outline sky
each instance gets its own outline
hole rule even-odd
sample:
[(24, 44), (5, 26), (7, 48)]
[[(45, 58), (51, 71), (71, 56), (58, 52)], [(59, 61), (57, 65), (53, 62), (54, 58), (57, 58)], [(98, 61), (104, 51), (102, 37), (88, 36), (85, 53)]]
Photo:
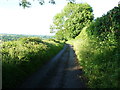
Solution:
[[(66, 0), (56, 0), (56, 5), (47, 4), (49, 0), (45, 0), (46, 2), (46, 4), (41, 6), (41, 5), (38, 4), (37, 0), (35, 0), (33, 3), (33, 0), (27, 0), (32, 2), (32, 7), (30, 8), (23, 9), (23, 8), (19, 6), (19, 0), (0, 0), (0, 33), (17, 34), (21, 34), (38, 35), (55, 35), (50, 33), (50, 26), (52, 23), (53, 18), (56, 14), (61, 12), (61, 11), (67, 3)], [(110, 10), (116, 6), (118, 5), (118, 3), (120, 0), (75, 0), (78, 2), (82, 2), (82, 3), (86, 2), (91, 5), (93, 9), (93, 13), (95, 17), (95, 18), (100, 17), (104, 14), (105, 14)]]

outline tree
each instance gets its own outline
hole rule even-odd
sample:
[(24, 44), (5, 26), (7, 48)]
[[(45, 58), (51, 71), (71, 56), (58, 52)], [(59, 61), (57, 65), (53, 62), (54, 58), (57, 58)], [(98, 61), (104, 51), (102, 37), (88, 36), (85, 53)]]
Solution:
[[(28, 9), (32, 4), (28, 1), (30, 0), (20, 0), (19, 5), (23, 7), (25, 10), (26, 6)], [(45, 0), (38, 0), (38, 2), (40, 5), (44, 5), (45, 4)], [(49, 0), (49, 3), (54, 5), (55, 4), (56, 4), (55, 0)], [(75, 0), (66, 0), (69, 1), (71, 3), (75, 3)], [(32, 0), (34, 1), (36, 0)]]
[(25, 10), (26, 6), (28, 9), (31, 5), (31, 3), (26, 0), (21, 0), (23, 1), (19, 2), (19, 6), (22, 6)]
[(59, 13), (55, 16), (54, 16), (53, 20), (53, 24), (50, 26), (51, 32), (56, 32), (56, 38), (63, 39), (63, 37), (66, 41), (67, 40), (77, 37), (75, 36), (78, 36), (81, 31), (81, 29), (87, 25), (92, 21), (94, 17), (92, 11), (93, 13), (92, 7), (86, 3), (82, 4), (68, 3), (64, 8), (61, 13)]

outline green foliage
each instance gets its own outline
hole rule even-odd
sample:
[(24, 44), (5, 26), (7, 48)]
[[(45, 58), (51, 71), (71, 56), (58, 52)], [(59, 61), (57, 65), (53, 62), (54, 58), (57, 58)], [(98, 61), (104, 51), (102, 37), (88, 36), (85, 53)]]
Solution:
[(36, 71), (49, 60), (55, 55), (62, 49), (64, 44), (62, 42), (55, 40), (41, 40), (40, 38), (34, 37), (32, 38), (22, 38), (17, 41), (13, 41), (3, 42), (2, 45), (2, 51), (1, 49), (2, 57), (2, 66), (3, 72), (2, 70), (3, 78), (3, 88), (11, 88), (19, 86), (24, 80), (26, 78), (31, 74)]
[(54, 0), (50, 0), (49, 3), (54, 4), (52, 5), (56, 4)]
[[(29, 2), (27, 1), (29, 0), (20, 0), (19, 5), (20, 6), (22, 6), (25, 10), (26, 6), (27, 8), (31, 7), (31, 3)], [(45, 0), (37, 0), (40, 5), (44, 5), (45, 4)], [(49, 3), (54, 5), (55, 4), (56, 4), (55, 0), (49, 0)], [(75, 0), (65, 0), (68, 1), (70, 3), (75, 3)], [(32, 0), (34, 1), (36, 0)]]
[(19, 2), (19, 6), (22, 6), (25, 10), (26, 6), (28, 9), (31, 5), (31, 3), (26, 0), (23, 0)]
[(67, 6), (65, 6), (61, 13), (58, 13), (55, 17), (54, 15), (53, 21), (53, 25), (51, 25), (51, 28), (52, 32), (56, 32), (56, 37), (57, 39), (61, 39), (61, 40), (63, 39), (68, 40), (74, 38), (79, 35), (79, 32), (80, 34), (82, 28), (89, 24), (90, 24), (90, 23), (93, 19), (92, 8), (86, 3), (82, 4), (68, 3)]
[(112, 35), (110, 34), (115, 34), (116, 39), (117, 38), (120, 38), (120, 18), (119, 20), (120, 16), (120, 7), (114, 7), (113, 9), (108, 12), (106, 13), (108, 14), (101, 16), (103, 17), (98, 18), (92, 23), (91, 24), (88, 28), (88, 31), (90, 35), (93, 35), (100, 38), (102, 41), (102, 39), (106, 39), (106, 38), (108, 34)]
[(41, 43), (42, 41), (43, 40), (37, 37), (27, 37), (29, 38), (25, 37), (27, 38), (20, 38), (19, 40), (23, 43), (32, 43), (30, 42), (35, 43)]
[(120, 22), (118, 18), (119, 15), (120, 17), (120, 13), (118, 12), (120, 9), (120, 7), (116, 7), (111, 10), (105, 15), (101, 17), (96, 19), (90, 26), (83, 28), (83, 29), (79, 35), (73, 40), (72, 40), (67, 43), (73, 44), (76, 54), (81, 66), (83, 66), (83, 69), (85, 73), (85, 77), (87, 78), (87, 84), (89, 88), (120, 88), (120, 64), (119, 66), (120, 60), (119, 62), (120, 58)]

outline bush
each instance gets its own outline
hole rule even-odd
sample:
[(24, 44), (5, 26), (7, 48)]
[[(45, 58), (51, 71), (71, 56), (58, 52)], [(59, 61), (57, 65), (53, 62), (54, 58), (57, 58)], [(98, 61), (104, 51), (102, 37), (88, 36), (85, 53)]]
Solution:
[(2, 57), (3, 81), (3, 88), (14, 88), (18, 86), (19, 86), (19, 84), (23, 82), (25, 78), (26, 78), (31, 74), (36, 71), (43, 65), (48, 61), (62, 49), (64, 44), (59, 42), (55, 42), (54, 40), (50, 41), (42, 41), (41, 39), (37, 38), (33, 37), (35, 38), (21, 38), (21, 39), (17, 41), (13, 41), (5, 42), (2, 44)]
[(120, 75), (120, 70), (118, 64), (118, 63), (120, 59), (120, 47), (116, 46), (118, 45), (117, 43), (114, 39), (113, 41), (115, 41), (114, 43), (108, 40), (104, 40), (104, 41), (99, 40), (99, 38), (93, 38), (89, 37), (89, 36), (86, 31), (88, 31), (84, 29), (81, 33), (76, 39), (77, 40), (72, 40), (71, 44), (75, 45), (74, 46), (75, 51), (77, 55), (77, 57), (81, 66), (82, 66), (85, 73), (85, 76), (88, 80), (87, 84), (89, 88), (118, 88), (119, 86), (120, 80), (119, 73)]
[(120, 88), (120, 68), (119, 64), (120, 56), (120, 21), (118, 18), (120, 15), (119, 10), (120, 12), (120, 7), (115, 7), (106, 14), (99, 18), (98, 18), (87, 27), (83, 28), (83, 29), (79, 35), (79, 36), (76, 37), (75, 40), (69, 41), (70, 43), (74, 45), (74, 48), (76, 52), (79, 62), (80, 60), (80, 65), (82, 65), (85, 72), (85, 75), (88, 80), (87, 85), (91, 88)]

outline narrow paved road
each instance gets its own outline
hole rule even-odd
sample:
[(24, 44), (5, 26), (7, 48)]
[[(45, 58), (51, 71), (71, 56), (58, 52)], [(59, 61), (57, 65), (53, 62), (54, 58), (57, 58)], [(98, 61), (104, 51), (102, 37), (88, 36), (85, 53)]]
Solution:
[(76, 59), (76, 56), (72, 47), (73, 46), (67, 45), (66, 45), (63, 50), (58, 54), (60, 55), (58, 55), (45, 66), (37, 72), (27, 80), (26, 81), (26, 82), (22, 84), (21, 88), (83, 88), (85, 87), (84, 82), (83, 83), (81, 79), (80, 78), (81, 73), (82, 75), (82, 70), (81, 72), (80, 67)]

